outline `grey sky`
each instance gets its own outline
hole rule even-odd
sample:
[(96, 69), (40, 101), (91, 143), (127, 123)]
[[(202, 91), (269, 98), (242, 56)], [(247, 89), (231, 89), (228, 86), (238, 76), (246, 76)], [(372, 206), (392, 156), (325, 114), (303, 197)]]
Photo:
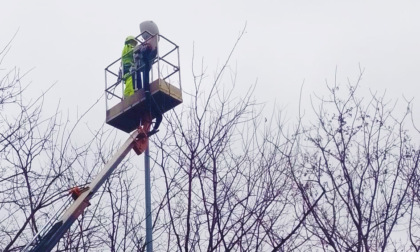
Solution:
[[(419, 70), (420, 64), (420, 2), (414, 1), (240, 1), (79, 1), (30, 1), (9, 0), (3, 1), (0, 19), (1, 47), (20, 29), (3, 66), (18, 66), (23, 71), (36, 67), (27, 79), (33, 81), (32, 92), (37, 93), (58, 81), (48, 101), (54, 104), (61, 98), (62, 107), (74, 114), (76, 106), (82, 112), (104, 92), (104, 67), (120, 56), (125, 36), (139, 34), (138, 24), (145, 20), (153, 20), (159, 27), (161, 33), (175, 42), (181, 47), (182, 88), (187, 89), (191, 86), (191, 61), (194, 42), (196, 56), (200, 61), (203, 56), (210, 80), (216, 67), (223, 62), (243, 27), (247, 24), (246, 33), (233, 56), (231, 64), (233, 68), (237, 67), (237, 84), (248, 87), (257, 81), (256, 97), (259, 101), (275, 102), (289, 109), (289, 115), (296, 111), (301, 83), (305, 81), (304, 90), (305, 101), (314, 92), (325, 90), (325, 79), (333, 83), (336, 66), (340, 83), (345, 84), (348, 78), (354, 82), (358, 76), (359, 65), (366, 70), (361, 84), (366, 92), (370, 89), (381, 91), (387, 90), (388, 98), (401, 99), (403, 94), (408, 98), (416, 97), (420, 80)], [(94, 124), (104, 122), (104, 101), (94, 108), (95, 115), (85, 121)], [(416, 108), (420, 108), (415, 98)]]

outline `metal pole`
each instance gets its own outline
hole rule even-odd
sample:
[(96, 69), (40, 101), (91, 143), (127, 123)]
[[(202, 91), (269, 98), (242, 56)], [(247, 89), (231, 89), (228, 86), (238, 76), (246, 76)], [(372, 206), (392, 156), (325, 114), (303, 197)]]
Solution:
[(153, 250), (152, 237), (152, 225), (151, 204), (151, 194), (150, 173), (150, 162), (149, 147), (146, 148), (144, 160), (145, 160), (145, 187), (146, 219), (146, 240), (147, 252), (152, 252)]
[[(150, 141), (148, 140), (147, 146), (148, 145), (145, 151), (145, 187), (146, 221), (146, 252), (153, 252), (152, 235), (152, 226), (151, 203), (151, 194), (150, 171), (150, 164), (149, 145)], [(144, 70), (143, 75), (144, 86), (143, 87), (145, 91), (146, 101), (146, 105), (151, 117), (151, 100), (150, 87), (149, 72), (151, 68), (150, 65), (150, 61), (146, 57)]]

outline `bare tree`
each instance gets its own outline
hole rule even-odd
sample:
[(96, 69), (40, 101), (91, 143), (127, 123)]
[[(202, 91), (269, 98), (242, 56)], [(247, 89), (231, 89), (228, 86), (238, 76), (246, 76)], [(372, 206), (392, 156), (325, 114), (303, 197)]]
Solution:
[(11, 250), (19, 238), (27, 235), (26, 231), (33, 233), (38, 231), (38, 227), (35, 214), (45, 207), (57, 200), (56, 189), (53, 194), (48, 190), (54, 188), (54, 181), (60, 178), (60, 173), (51, 174), (51, 169), (40, 170), (35, 168), (35, 164), (43, 153), (51, 150), (54, 144), (51, 140), (54, 132), (57, 128), (57, 115), (41, 119), (42, 101), (42, 95), (33, 102), (24, 103), (23, 90), (21, 83), (21, 77), (18, 70), (15, 69), (6, 73), (2, 78), (1, 87), (3, 91), (1, 109), (2, 109), (0, 125), (0, 145), (1, 178), (0, 183), (1, 197), (0, 201), (2, 218), (0, 226), (3, 246), (5, 251)]
[[(300, 246), (299, 232), (305, 219), (312, 210), (317, 200), (308, 201), (308, 205), (302, 206), (302, 198), (297, 185), (290, 173), (290, 152), (293, 148), (293, 143), (283, 130), (283, 125), (275, 120), (277, 115), (268, 121), (261, 114), (262, 107), (253, 100), (253, 87), (241, 97), (235, 95), (235, 73), (229, 70), (230, 55), (211, 83), (206, 82), (206, 75), (203, 69), (197, 74), (194, 69), (194, 89), (188, 95), (187, 103), (182, 110), (166, 115), (166, 135), (159, 135), (154, 141), (157, 150), (154, 173), (156, 182), (163, 178), (165, 189), (157, 189), (160, 204), (156, 204), (156, 221), (154, 227), (156, 239), (154, 245), (158, 250), (175, 251), (245, 251), (292, 250)], [(226, 82), (225, 75), (230, 75), (232, 82)]]
[(325, 189), (326, 195), (314, 209), (309, 220), (305, 224), (306, 231), (314, 237), (310, 245), (325, 251), (383, 251), (393, 248), (400, 250), (408, 249), (402, 237), (409, 235), (401, 230), (407, 230), (405, 217), (410, 210), (410, 189), (414, 184), (418, 168), (420, 153), (415, 149), (405, 125), (409, 111), (400, 115), (393, 114), (395, 106), (382, 95), (372, 93), (370, 97), (360, 99), (356, 94), (359, 82), (344, 89), (346, 93), (341, 95), (339, 86), (335, 85), (329, 89), (330, 97), (320, 99), (319, 107), (314, 108), (318, 121), (305, 129), (306, 144), (301, 143), (302, 155), (300, 176), (307, 182), (307, 190), (301, 193), (306, 197), (311, 198), (312, 187), (317, 186)]
[[(20, 251), (43, 226), (53, 213), (69, 200), (69, 191), (72, 187), (87, 184), (102, 166), (104, 162), (103, 158), (110, 154), (101, 144), (114, 133), (99, 130), (92, 132), (92, 137), (83, 143), (77, 143), (73, 140), (75, 129), (80, 122), (81, 118), (77, 118), (75, 123), (70, 123), (70, 119), (61, 113), (58, 108), (52, 115), (46, 115), (43, 108), (44, 97), (47, 93), (42, 93), (34, 99), (27, 99), (25, 92), (26, 88), (22, 83), (26, 74), (21, 75), (16, 67), (10, 71), (4, 70), (0, 84), (1, 93), (0, 98), (0, 188), (0, 251)], [(92, 216), (88, 213), (79, 220), (78, 225), (72, 229), (58, 246), (57, 250), (69, 251), (76, 248), (82, 248), (86, 251), (92, 248), (103, 246), (94, 237), (95, 231), (104, 227), (96, 223), (89, 225), (83, 223), (92, 223)], [(0, 53), (6, 53), (9, 49), (5, 49)], [(4, 55), (0, 54), (2, 60)]]

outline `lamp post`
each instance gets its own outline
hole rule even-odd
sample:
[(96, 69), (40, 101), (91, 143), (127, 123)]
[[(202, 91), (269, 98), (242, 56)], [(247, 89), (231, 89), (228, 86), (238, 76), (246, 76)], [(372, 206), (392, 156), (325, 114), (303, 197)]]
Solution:
[[(150, 171), (150, 163), (149, 146), (148, 142), (144, 157), (145, 171), (145, 188), (146, 222), (146, 252), (153, 252), (152, 224), (151, 201), (151, 194)], [(146, 98), (147, 107), (151, 113), (151, 102), (150, 85), (149, 72), (151, 68), (151, 59), (146, 59), (145, 65), (145, 69), (143, 73), (143, 81)], [(150, 35), (155, 35), (160, 34), (157, 25), (152, 21), (145, 21), (140, 24), (140, 30), (143, 38), (147, 41), (150, 37)], [(157, 45), (157, 38), (156, 40), (156, 47)]]

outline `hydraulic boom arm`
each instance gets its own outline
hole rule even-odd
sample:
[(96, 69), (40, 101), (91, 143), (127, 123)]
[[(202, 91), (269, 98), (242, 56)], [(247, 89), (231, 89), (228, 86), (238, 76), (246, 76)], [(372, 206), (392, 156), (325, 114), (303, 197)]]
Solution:
[(46, 227), (42, 229), (22, 251), (23, 252), (47, 252), (51, 251), (65, 233), (71, 226), (76, 219), (81, 215), (86, 207), (90, 205), (89, 201), (128, 153), (133, 148), (139, 156), (147, 147), (151, 120), (143, 120), (143, 125), (133, 132), (125, 142), (106, 164), (102, 170), (90, 184), (85, 188), (81, 190), (77, 189), (77, 194), (72, 195), (75, 200), (65, 212), (61, 216), (57, 216), (57, 221), (49, 222)]

